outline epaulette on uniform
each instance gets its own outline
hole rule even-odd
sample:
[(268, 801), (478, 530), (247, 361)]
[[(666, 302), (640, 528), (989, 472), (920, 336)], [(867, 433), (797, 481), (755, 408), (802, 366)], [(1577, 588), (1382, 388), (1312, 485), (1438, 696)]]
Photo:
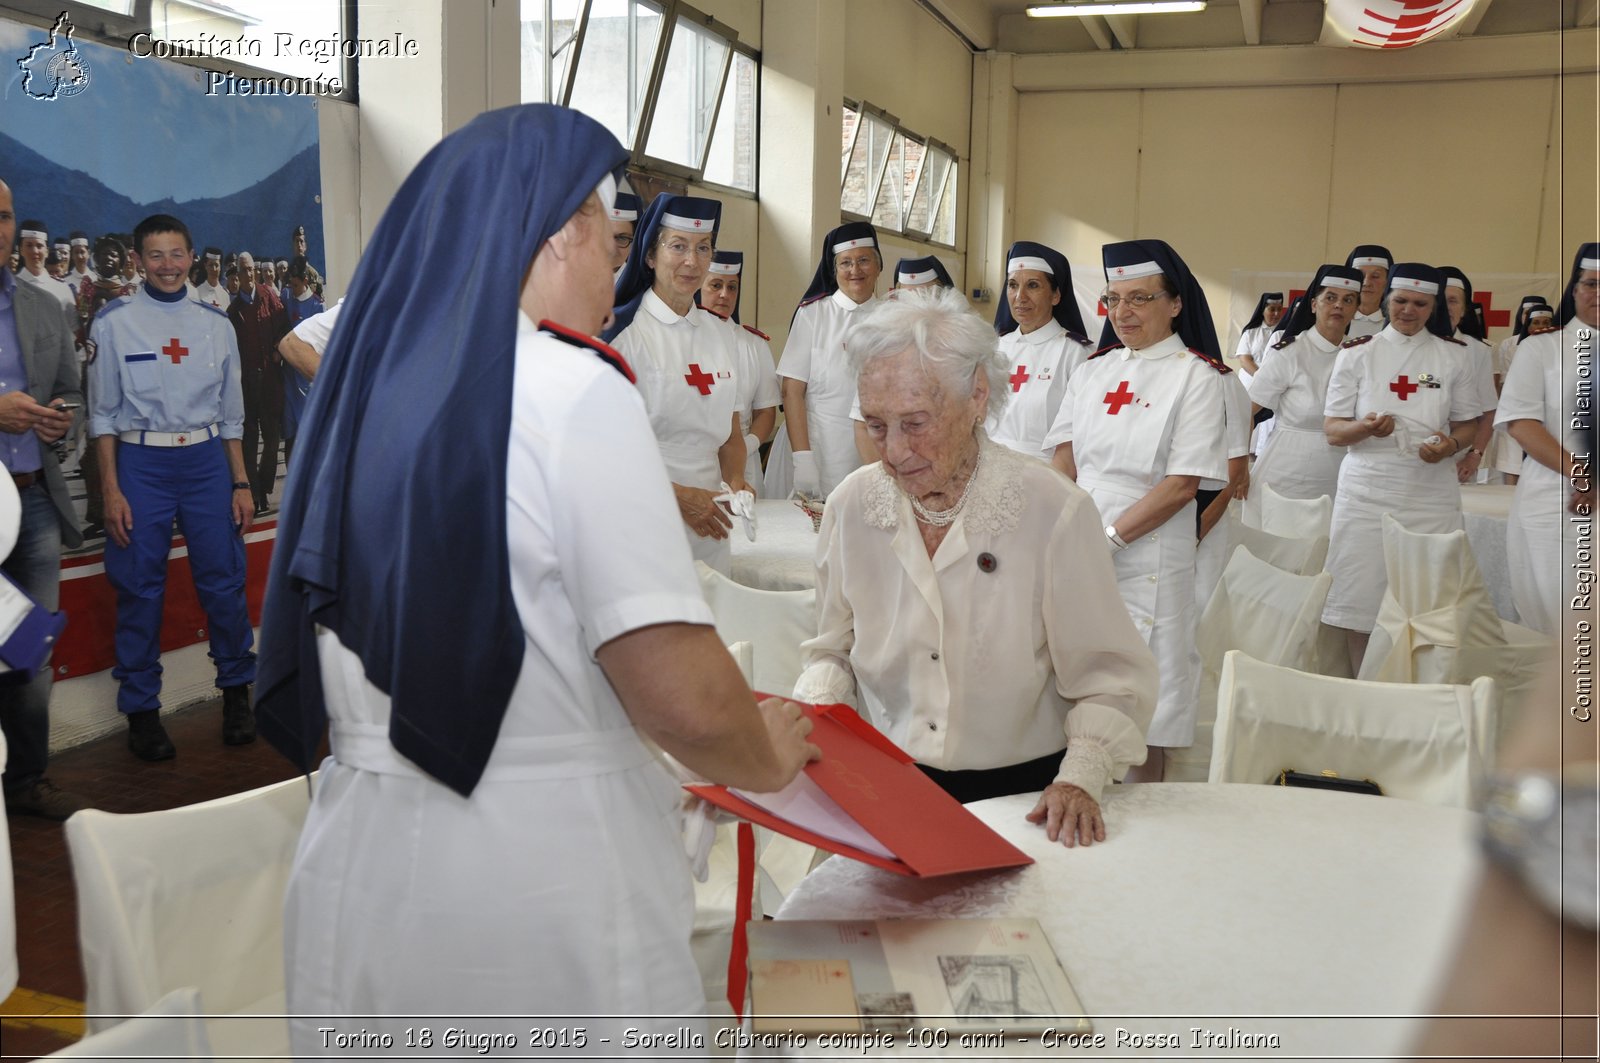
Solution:
[(1218, 372), (1222, 375), (1228, 375), (1232, 373), (1232, 369), (1219, 359), (1214, 359), (1206, 353), (1194, 348), (1188, 348), (1188, 352)]
[(1463, 347), (1468, 346), (1465, 340), (1452, 336), (1440, 336), (1439, 338)]
[(624, 357), (614, 349), (601, 341), (546, 319), (541, 320), (538, 327), (570, 345), (590, 351), (619, 372), (631, 383), (637, 383), (634, 373)]
[(1295, 342), (1295, 338), (1288, 338), (1270, 346), (1272, 350), (1284, 350)]
[(131, 304), (133, 298), (133, 294), (120, 296), (105, 303), (95, 315), (96, 321), (104, 317), (115, 309)]
[(1088, 356), (1088, 360), (1092, 360), (1106, 354), (1123, 348), (1123, 344), (1112, 344), (1101, 348)]
[(726, 321), (730, 320), (729, 315), (721, 313), (703, 305), (698, 305), (698, 308), (716, 317), (721, 320)]
[(805, 307), (829, 297), (832, 293), (823, 293), (811, 298), (803, 300), (797, 307), (797, 309)]
[(1084, 347), (1090, 346), (1090, 340), (1085, 336), (1068, 329), (1064, 329), (1065, 333), (1068, 339)]
[(770, 342), (771, 337), (755, 327), (746, 323), (741, 323), (744, 329), (758, 337), (764, 341)]
[(1368, 342), (1373, 338), (1371, 334), (1366, 336), (1358, 337), (1344, 342), (1341, 347), (1345, 349), (1355, 347)]

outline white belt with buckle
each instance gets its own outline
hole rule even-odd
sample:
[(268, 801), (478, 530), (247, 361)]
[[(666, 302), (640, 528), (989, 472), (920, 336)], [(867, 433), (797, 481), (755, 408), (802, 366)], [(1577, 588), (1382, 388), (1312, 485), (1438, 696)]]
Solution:
[(205, 442), (219, 435), (221, 431), (215, 422), (201, 428), (186, 432), (165, 432), (134, 430), (119, 432), (119, 438), (124, 442), (141, 445), (163, 447), (184, 447)]

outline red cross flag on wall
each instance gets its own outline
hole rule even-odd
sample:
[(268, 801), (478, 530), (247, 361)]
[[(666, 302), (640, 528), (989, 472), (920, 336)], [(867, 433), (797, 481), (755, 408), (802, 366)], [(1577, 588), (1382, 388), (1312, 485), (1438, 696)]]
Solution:
[(1367, 48), (1393, 50), (1457, 36), (1463, 22), (1476, 6), (1487, 4), (1490, 0), (1326, 0), (1323, 25), (1319, 43), (1324, 46)]

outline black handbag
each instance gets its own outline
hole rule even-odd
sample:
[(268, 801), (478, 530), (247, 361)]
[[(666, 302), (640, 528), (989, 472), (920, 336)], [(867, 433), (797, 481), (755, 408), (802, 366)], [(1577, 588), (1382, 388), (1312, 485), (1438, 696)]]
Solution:
[(1383, 796), (1383, 791), (1377, 783), (1369, 779), (1359, 780), (1341, 778), (1336, 772), (1326, 770), (1319, 773), (1302, 772), (1291, 769), (1285, 769), (1279, 773), (1274, 781), (1275, 785), (1291, 787), (1315, 788), (1343, 792)]

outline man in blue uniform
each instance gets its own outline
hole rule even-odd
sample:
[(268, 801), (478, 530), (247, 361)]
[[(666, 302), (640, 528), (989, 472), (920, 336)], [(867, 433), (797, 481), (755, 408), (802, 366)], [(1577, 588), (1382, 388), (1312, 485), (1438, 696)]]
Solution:
[[(18, 282), (8, 269), (0, 265), (0, 462), (16, 486), (20, 507), (16, 541), (2, 568), (6, 576), (39, 605), (53, 612), (58, 606), (61, 547), (82, 544), (60, 465), (50, 449), (75, 423), (70, 408), (83, 402), (73, 338), (74, 315), (46, 292)], [(42, 666), (27, 682), (0, 685), (0, 725), (10, 754), (3, 773), (6, 811), (63, 820), (85, 805), (81, 799), (56, 787), (45, 774), (48, 756), (51, 668)], [(10, 188), (0, 180), (0, 247), (10, 247), (16, 227)]]
[(160, 722), (160, 635), (168, 554), (174, 518), (186, 540), (195, 589), (209, 620), (210, 649), (223, 695), (223, 741), (230, 745), (251, 742), (255, 735), (248, 690), (256, 672), (252, 633), (245, 596), (245, 554), (242, 536), (252, 520), (253, 503), (241, 445), (244, 418), (239, 355), (232, 325), (225, 314), (192, 298), (185, 288), (194, 248), (185, 223), (170, 215), (154, 215), (139, 223), (132, 240), (146, 277), (141, 290), (108, 304), (94, 319), (90, 428), (101, 462), (107, 535), (105, 569), (118, 598), (114, 676), (119, 680), (118, 709), (129, 717), (129, 748), (143, 760), (166, 760), (176, 753)]

